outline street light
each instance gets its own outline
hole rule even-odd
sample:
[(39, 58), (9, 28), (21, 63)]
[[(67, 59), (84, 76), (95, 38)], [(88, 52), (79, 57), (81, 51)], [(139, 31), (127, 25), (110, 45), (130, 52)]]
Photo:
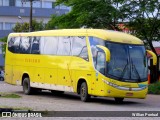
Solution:
[(22, 25), (24, 23), (22, 17), (20, 16), (18, 16), (18, 20), (19, 18), (22, 22)]
[[(33, 1), (36, 1), (34, 0), (21, 0), (23, 5), (23, 2), (30, 2), (30, 14), (29, 27), (29, 32), (32, 32), (32, 13), (33, 5)], [(20, 19), (21, 19), (21, 17), (17, 17)]]
[(32, 13), (33, 5), (33, 1), (41, 1), (39, 0), (27, 0), (30, 1), (30, 17), (29, 28), (29, 32), (32, 32), (33, 28), (32, 30), (32, 15), (33, 17)]

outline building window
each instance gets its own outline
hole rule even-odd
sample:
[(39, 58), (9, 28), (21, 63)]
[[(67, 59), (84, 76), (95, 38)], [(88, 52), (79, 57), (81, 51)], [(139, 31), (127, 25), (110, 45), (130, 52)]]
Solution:
[(3, 23), (0, 22), (0, 30), (3, 30)]
[(22, 3), (23, 4), (25, 3), (21, 2), (21, 0), (16, 0), (15, 6), (20, 7), (22, 7)]
[(23, 5), (23, 7), (30, 7), (30, 2), (24, 2)]
[(39, 1), (33, 1), (33, 8), (41, 8), (41, 2)]
[(42, 8), (52, 8), (52, 2), (45, 2), (47, 1), (44, 2), (43, 0), (42, 4)]
[(20, 13), (25, 13), (25, 9), (20, 9)]
[(52, 8), (59, 9), (70, 10), (71, 8), (67, 6), (63, 5), (61, 5), (55, 6), (55, 5), (54, 1), (52, 4)]
[[(21, 0), (16, 0), (15, 5), (18, 7), (30, 7), (30, 2), (28, 1), (21, 2), (23, 1)], [(33, 1), (33, 8), (41, 8), (41, 1)]]
[(9, 0), (3, 0), (3, 6), (9, 6)]
[(9, 6), (15, 6), (15, 0), (9, 0)]
[(3, 4), (2, 0), (0, 0), (0, 6), (4, 6), (3, 5), (2, 2)]
[(5, 23), (5, 30), (12, 30), (12, 29), (15, 25), (15, 23)]

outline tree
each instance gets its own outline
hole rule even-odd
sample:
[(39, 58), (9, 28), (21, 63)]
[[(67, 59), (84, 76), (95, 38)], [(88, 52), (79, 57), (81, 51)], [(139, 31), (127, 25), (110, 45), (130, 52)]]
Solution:
[(118, 22), (123, 21), (123, 16), (119, 10), (118, 7), (118, 0), (57, 0), (57, 5), (62, 4), (69, 6), (72, 8), (70, 12), (67, 14), (60, 16), (53, 16), (51, 20), (49, 22), (47, 26), (47, 29), (52, 29), (57, 27), (60, 28), (78, 28), (82, 27), (91, 28), (99, 28), (118, 29), (117, 24)]
[(126, 22), (127, 21), (130, 23), (128, 24), (131, 29), (134, 30), (134, 34), (138, 37), (142, 39), (145, 43), (149, 45), (153, 52), (157, 55), (157, 54), (153, 46), (152, 41), (156, 41), (160, 40), (160, 5), (159, 0), (122, 0), (120, 10), (126, 18)]
[(149, 46), (155, 54), (157, 54), (153, 46), (152, 41), (156, 41), (160, 40), (160, 5), (159, 0), (57, 0), (57, 5), (62, 4), (66, 5), (71, 7), (72, 9), (69, 13), (61, 16), (53, 16), (47, 25), (47, 29), (62, 28), (78, 28), (82, 27), (91, 28), (103, 28), (121, 30), (118, 28), (118, 24), (121, 23), (127, 24), (127, 28), (128, 27), (135, 32), (131, 33), (144, 40), (145, 44), (148, 44)]
[[(29, 23), (25, 22), (23, 23), (16, 23), (15, 27), (13, 29), (14, 32), (29, 32)], [(42, 21), (38, 22), (36, 20), (32, 20), (32, 31), (38, 31), (46, 29), (45, 28), (45, 23), (44, 25)]]
[[(148, 44), (152, 51), (158, 56), (154, 47), (152, 43), (152, 41), (159, 41), (160, 39), (160, 4), (159, 0), (123, 0), (123, 2), (121, 4), (120, 10), (126, 17), (126, 19), (129, 23), (129, 27), (133, 29), (135, 35), (145, 41), (143, 42), (147, 44)], [(153, 82), (157, 81), (158, 77), (159, 60), (157, 58), (157, 66), (150, 66), (151, 77), (151, 82)]]
[[(21, 24), (23, 23), (16, 23), (15, 27), (13, 29), (14, 32), (29, 32), (29, 23), (28, 23), (24, 22), (26, 23)], [(38, 22), (35, 20), (32, 21), (32, 27), (33, 25), (32, 30), (34, 31), (38, 31), (46, 29), (45, 28), (45, 23), (44, 25), (42, 21)], [(3, 37), (5, 38), (1, 38), (0, 41), (1, 42), (3, 42), (2, 46), (2, 50), (4, 54), (5, 52), (7, 40), (7, 37)]]
[[(1, 38), (0, 41), (1, 42), (4, 44), (1, 44), (2, 46), (1, 50), (2, 48), (2, 53), (5, 53), (6, 47), (7, 37), (3, 37), (5, 38)], [(5, 58), (5, 55), (4, 56)]]

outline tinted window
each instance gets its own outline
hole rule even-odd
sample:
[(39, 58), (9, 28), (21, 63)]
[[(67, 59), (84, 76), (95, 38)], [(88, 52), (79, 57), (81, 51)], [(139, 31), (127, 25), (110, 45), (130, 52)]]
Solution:
[(22, 53), (26, 54), (30, 53), (31, 45), (31, 37), (21, 37), (20, 44), (20, 53), (21, 53), (24, 54)]
[(78, 56), (84, 59), (88, 60), (88, 53), (86, 41), (85, 37), (82, 36), (78, 37), (80, 36), (76, 37), (73, 37), (72, 40), (72, 55), (74, 56)]
[(20, 44), (21, 38), (19, 37), (13, 37), (9, 39), (8, 44), (8, 50), (11, 52), (15, 53), (19, 53), (20, 51)]
[(105, 58), (105, 54), (102, 50), (102, 52), (99, 51), (97, 54), (96, 67), (96, 68), (100, 73), (105, 74), (105, 62), (106, 64)]
[(31, 54), (40, 54), (40, 47), (39, 49), (40, 43), (40, 37), (32, 37), (32, 43), (31, 50)]
[(93, 61), (95, 66), (96, 66), (97, 55), (98, 49), (96, 46), (96, 45), (100, 45), (105, 46), (105, 43), (102, 39), (94, 37), (90, 37), (89, 39), (91, 48)]
[(71, 41), (72, 37), (66, 36), (68, 37), (59, 37), (58, 49), (57, 54), (60, 55), (70, 55), (71, 47)]
[(55, 55), (57, 53), (58, 43), (58, 37), (41, 37), (40, 40), (40, 53), (42, 54)]

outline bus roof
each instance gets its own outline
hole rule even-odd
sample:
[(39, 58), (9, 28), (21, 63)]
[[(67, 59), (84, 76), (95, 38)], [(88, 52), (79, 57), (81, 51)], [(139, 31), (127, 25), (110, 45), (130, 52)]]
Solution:
[(143, 44), (143, 43), (140, 39), (129, 34), (128, 34), (121, 32), (109, 30), (97, 29), (59, 29), (57, 30), (49, 30), (33, 32), (23, 33), (12, 33), (8, 36), (92, 36), (100, 38), (108, 41), (121, 43), (134, 44)]

